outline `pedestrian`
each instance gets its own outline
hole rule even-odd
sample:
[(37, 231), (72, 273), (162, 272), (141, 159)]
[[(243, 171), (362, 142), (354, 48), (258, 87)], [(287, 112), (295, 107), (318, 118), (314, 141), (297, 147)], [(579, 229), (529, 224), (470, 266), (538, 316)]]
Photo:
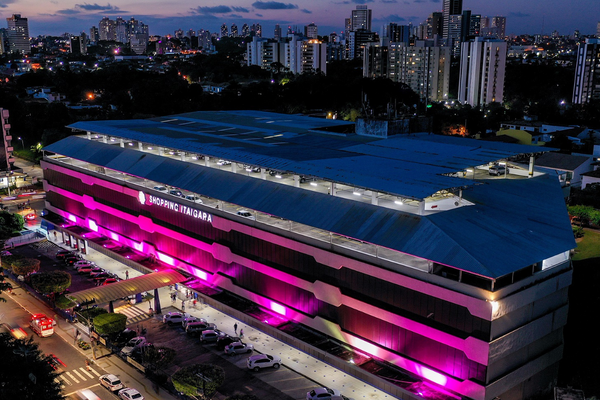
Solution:
[(126, 270), (125, 275), (126, 278), (124, 279), (129, 279), (129, 274), (128, 270)]
[(183, 312), (185, 309), (185, 302), (186, 301), (182, 300), (182, 306), (181, 307)]
[(87, 371), (90, 371), (91, 369), (90, 364), (88, 359), (87, 358), (85, 362)]
[(197, 302), (195, 298), (193, 301), (193, 307), (196, 308), (196, 304)]
[(237, 323), (234, 323), (234, 332), (237, 336), (237, 327), (238, 327)]
[(244, 337), (244, 334), (243, 329), (240, 329), (240, 336), (239, 334), (240, 338), (242, 338)]
[(54, 236), (54, 239), (56, 242), (57, 238), (57, 232), (55, 231), (53, 232)]

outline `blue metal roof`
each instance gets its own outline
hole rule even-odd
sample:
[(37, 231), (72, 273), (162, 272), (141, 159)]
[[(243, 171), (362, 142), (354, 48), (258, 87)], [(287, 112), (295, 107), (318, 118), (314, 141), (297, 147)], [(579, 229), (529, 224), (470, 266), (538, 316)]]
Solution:
[[(575, 245), (560, 186), (555, 178), (547, 176), (517, 180), (491, 180), (469, 188), (463, 192), (463, 197), (476, 205), (422, 216), (413, 215), (394, 210), (229, 172), (72, 136), (46, 147), (45, 150), (183, 189), (342, 235), (385, 247), (491, 278), (498, 278), (564, 251), (572, 249)], [(417, 186), (418, 181), (410, 180)]]
[(309, 175), (344, 184), (410, 198), (423, 199), (441, 190), (459, 187), (468, 187), (474, 184), (472, 180), (443, 175), (523, 153), (546, 151), (538, 147), (481, 141), (434, 135), (396, 136), (386, 139), (339, 132), (352, 131), (353, 123), (300, 116), (253, 111), (226, 111), (220, 112), (197, 112), (145, 120), (109, 121), (82, 121), (69, 126), (74, 129), (149, 143), (158, 146), (226, 159), (241, 163), (303, 175)]

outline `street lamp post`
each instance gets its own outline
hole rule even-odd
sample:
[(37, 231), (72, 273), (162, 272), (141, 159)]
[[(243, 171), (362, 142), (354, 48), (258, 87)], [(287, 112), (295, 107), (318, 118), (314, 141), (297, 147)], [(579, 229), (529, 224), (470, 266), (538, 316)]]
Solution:
[(17, 138), (21, 141), (22, 145), (22, 150), (24, 150), (24, 142), (22, 138), (23, 137), (19, 137)]

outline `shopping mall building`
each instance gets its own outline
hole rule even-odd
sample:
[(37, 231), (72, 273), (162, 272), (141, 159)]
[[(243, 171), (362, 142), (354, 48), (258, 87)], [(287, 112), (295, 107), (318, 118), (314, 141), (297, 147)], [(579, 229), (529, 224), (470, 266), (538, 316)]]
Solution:
[[(575, 244), (558, 179), (536, 171), (533, 154), (545, 150), (535, 147), (426, 134), (385, 136), (383, 129), (342, 121), (251, 111), (198, 112), (143, 120), (80, 122), (70, 125), (76, 134), (46, 147), (43, 162), (48, 212), (65, 223), (103, 236), (198, 278), (209, 286), (235, 294), (277, 314), (335, 338), (372, 357), (394, 365), (452, 397), (478, 399), (523, 399), (553, 387), (563, 351), (563, 329), (567, 321), (568, 295), (572, 272), (570, 253)], [(497, 163), (508, 166), (506, 174), (491, 177), (489, 167)], [(418, 398), (408, 391), (396, 397)]]

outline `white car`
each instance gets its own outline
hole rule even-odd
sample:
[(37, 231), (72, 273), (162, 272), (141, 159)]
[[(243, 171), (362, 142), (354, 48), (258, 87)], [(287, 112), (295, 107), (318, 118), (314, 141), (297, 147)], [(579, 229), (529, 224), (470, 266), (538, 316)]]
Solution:
[(124, 387), (121, 381), (116, 375), (111, 374), (107, 374), (99, 377), (100, 384), (106, 388), (111, 391), (114, 391), (122, 389)]
[(144, 337), (139, 336), (132, 338), (121, 351), (122, 354), (127, 355), (131, 355), (134, 349), (139, 347), (145, 344), (146, 342), (146, 338)]
[(231, 165), (231, 162), (226, 160), (221, 159), (219, 160), (218, 160), (217, 164), (220, 165)]
[(306, 399), (309, 400), (322, 400), (320, 399), (328, 400), (337, 398), (341, 398), (341, 394), (339, 390), (323, 387), (314, 389), (307, 393)]
[(169, 312), (163, 316), (163, 323), (165, 323), (169, 325), (177, 324), (181, 324), (183, 322), (185, 318), (190, 317), (190, 314), (186, 313), (176, 312)]
[(281, 358), (277, 356), (273, 356), (266, 354), (257, 354), (253, 355), (247, 359), (247, 365), (248, 369), (253, 369), (254, 371), (258, 371), (263, 368), (273, 367), (274, 369), (278, 369), (281, 364)]
[(198, 204), (203, 204), (203, 202), (199, 197), (192, 195), (186, 195), (185, 198), (186, 199)]
[(225, 347), (224, 352), (225, 350), (225, 353), (230, 355), (246, 353), (251, 353), (253, 350), (253, 345), (240, 342), (233, 342)]
[(78, 269), (82, 267), (88, 267), (94, 265), (89, 261), (85, 260), (81, 260), (74, 263), (73, 266), (74, 269)]
[(131, 388), (127, 388), (119, 391), (118, 394), (119, 397), (124, 400), (144, 400), (144, 398), (138, 390)]

